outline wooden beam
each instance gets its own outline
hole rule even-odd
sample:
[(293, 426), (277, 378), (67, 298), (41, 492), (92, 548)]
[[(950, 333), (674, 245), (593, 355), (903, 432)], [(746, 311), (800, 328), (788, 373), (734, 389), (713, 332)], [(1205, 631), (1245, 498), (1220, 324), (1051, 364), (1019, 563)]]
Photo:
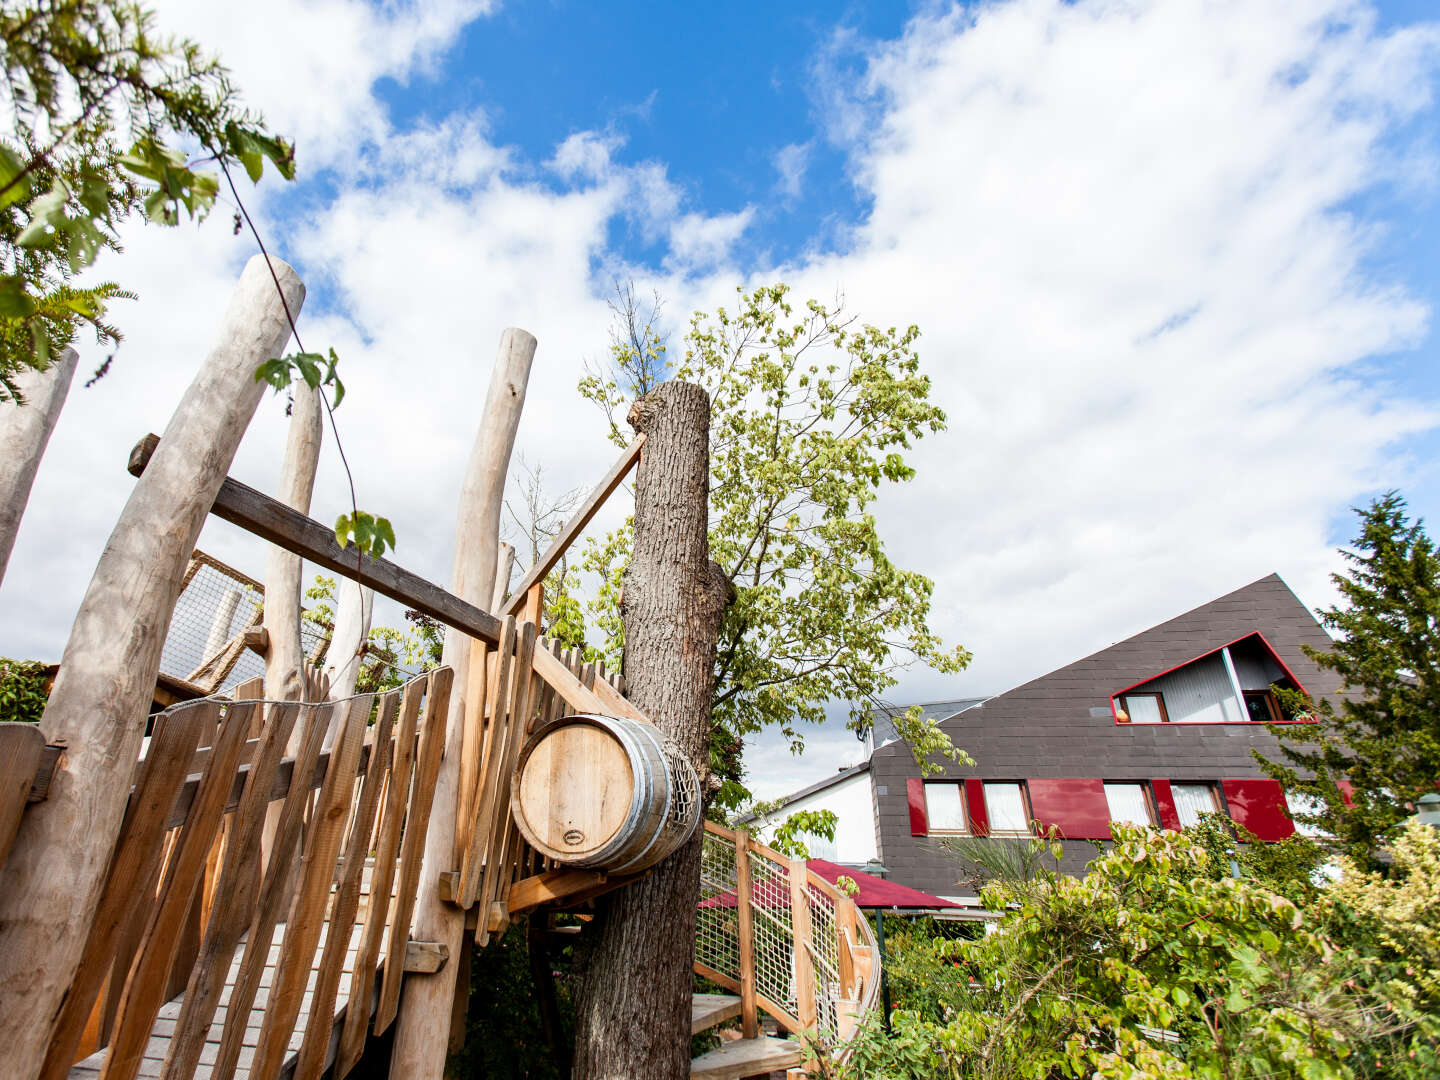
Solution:
[[(289, 508), (258, 491), (228, 477), (221, 486), (211, 512), (257, 536), (432, 617), (449, 627), (492, 645), (498, 644), (501, 620), (388, 560), (358, 554), (354, 548), (341, 549), (329, 528)], [(604, 680), (596, 680), (594, 691), (586, 688), (556, 657), (537, 649), (534, 671), (576, 710), (649, 720)], [(129, 469), (132, 475), (141, 475), (160, 441), (153, 433), (138, 442), (130, 454)]]
[[(459, 598), (423, 578), (384, 559), (376, 559), (359, 553), (355, 547), (340, 548), (332, 529), (231, 478), (224, 479), (211, 511), (215, 515), (330, 571), (338, 573), (467, 634), (495, 645), (501, 622), (495, 616)], [(160, 441), (153, 433), (141, 440), (131, 452), (129, 470), (133, 476), (141, 476)]]
[(445, 944), (437, 942), (411, 940), (407, 942), (404, 957), (404, 968), (406, 972), (430, 974), (439, 971), (449, 959), (449, 949)]
[(531, 587), (543, 581), (605, 502), (639, 461), (646, 437), (641, 433), (630, 444), (617, 462), (599, 483), (579, 509), (567, 522), (550, 547), (530, 569), (514, 589), (504, 613), (518, 615), (525, 605), (526, 595)]

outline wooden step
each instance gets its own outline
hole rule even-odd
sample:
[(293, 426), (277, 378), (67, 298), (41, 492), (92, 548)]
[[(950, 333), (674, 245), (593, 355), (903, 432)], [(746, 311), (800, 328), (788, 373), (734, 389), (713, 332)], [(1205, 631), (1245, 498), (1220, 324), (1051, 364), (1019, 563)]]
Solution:
[(697, 994), (692, 995), (692, 1035), (696, 1034), (739, 1016), (741, 1012), (741, 999), (737, 996), (725, 994)]
[(718, 1048), (692, 1060), (691, 1067), (691, 1080), (735, 1080), (797, 1065), (804, 1059), (800, 1042), (761, 1036), (755, 1039), (741, 1039), (724, 1043)]

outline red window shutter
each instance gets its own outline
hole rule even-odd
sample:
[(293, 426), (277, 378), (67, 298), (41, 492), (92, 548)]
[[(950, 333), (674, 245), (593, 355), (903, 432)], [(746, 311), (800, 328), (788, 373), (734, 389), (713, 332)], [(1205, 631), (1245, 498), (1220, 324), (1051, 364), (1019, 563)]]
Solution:
[(1111, 839), (1108, 804), (1102, 779), (1081, 778), (1047, 779), (1028, 780), (1032, 816), (1040, 822), (1042, 830), (1048, 830), (1052, 825), (1057, 827), (1062, 837), (1074, 839)]
[(928, 822), (923, 779), (917, 778), (908, 778), (906, 782), (911, 831), (912, 836), (928, 836)]
[(983, 780), (976, 778), (967, 778), (965, 782), (970, 828), (971, 833), (976, 836), (986, 836), (989, 832), (988, 810), (985, 802)]
[(1257, 779), (1222, 779), (1221, 783), (1227, 805), (1234, 821), (1248, 829), (1261, 841), (1272, 842), (1284, 839), (1294, 834), (1295, 828), (1289, 816), (1282, 789), (1277, 780)]
[(1181, 824), (1171, 788), (1171, 782), (1167, 779), (1153, 779), (1151, 782), (1156, 804), (1160, 826), (1164, 829), (1175, 831), (1181, 831)]

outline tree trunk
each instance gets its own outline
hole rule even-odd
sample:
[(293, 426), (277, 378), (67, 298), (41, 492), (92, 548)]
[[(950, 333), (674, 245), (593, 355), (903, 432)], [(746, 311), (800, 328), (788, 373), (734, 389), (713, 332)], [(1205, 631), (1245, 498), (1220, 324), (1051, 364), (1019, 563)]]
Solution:
[[(0, 1017), (4, 1017), (6, 1075), (25, 1080), (39, 1073), (53, 1026), (78, 967), (128, 797), (167, 630), (193, 547), (266, 386), (253, 377), (261, 362), (278, 355), (291, 334), (281, 300), (263, 256), (250, 259), (225, 315), (219, 340), (184, 395), (143, 475), (136, 483), (104, 549), (75, 620), (40, 726), (48, 741), (68, 744), (46, 798), (25, 813), (13, 850), (0, 872)], [(305, 288), (290, 266), (272, 261), (291, 312), (299, 312)]]
[(0, 407), (0, 582), (4, 579), (7, 564), (41, 459), (68, 393), (78, 359), (74, 350), (67, 347), (45, 372), (22, 371), (14, 379), (27, 404), (22, 406), (11, 403)]
[[(463, 909), (439, 899), (439, 874), (457, 869), (454, 852), (471, 639), (452, 629), (447, 633), (442, 662), (454, 669), (444, 756), (436, 783), (411, 934), (415, 939), (442, 942), (453, 959), (434, 974), (407, 976), (396, 1025), (390, 1076), (396, 1080), (440, 1080), (443, 1074), (456, 992), (468, 994), (468, 986), (456, 988), (465, 917)], [(499, 556), (499, 532), (504, 486), (537, 341), (524, 330), (510, 328), (504, 332), (461, 494), (451, 590), (462, 599), (481, 607), (492, 601)]]
[[(629, 699), (681, 747), (702, 777), (706, 776), (716, 645), (728, 589), (724, 577), (707, 556), (709, 399), (702, 387), (669, 381), (636, 403), (630, 413), (630, 424), (647, 437), (636, 481), (634, 554), (625, 576), (622, 609), (625, 637), (624, 672)], [(657, 866), (650, 876), (610, 896), (598, 918), (576, 1013), (575, 1080), (678, 1080), (689, 1075), (690, 1009), (702, 835), (698, 833), (690, 842)]]

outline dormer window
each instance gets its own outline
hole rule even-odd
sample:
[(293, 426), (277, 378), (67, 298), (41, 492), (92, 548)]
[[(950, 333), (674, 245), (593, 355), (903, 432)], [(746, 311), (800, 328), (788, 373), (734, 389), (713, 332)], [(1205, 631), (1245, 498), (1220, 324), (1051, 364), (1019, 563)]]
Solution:
[(1287, 715), (1273, 691), (1274, 687), (1304, 690), (1260, 633), (1253, 633), (1180, 665), (1154, 675), (1113, 695), (1112, 706), (1117, 724), (1233, 723), (1282, 723), (1312, 719), (1305, 715)]

